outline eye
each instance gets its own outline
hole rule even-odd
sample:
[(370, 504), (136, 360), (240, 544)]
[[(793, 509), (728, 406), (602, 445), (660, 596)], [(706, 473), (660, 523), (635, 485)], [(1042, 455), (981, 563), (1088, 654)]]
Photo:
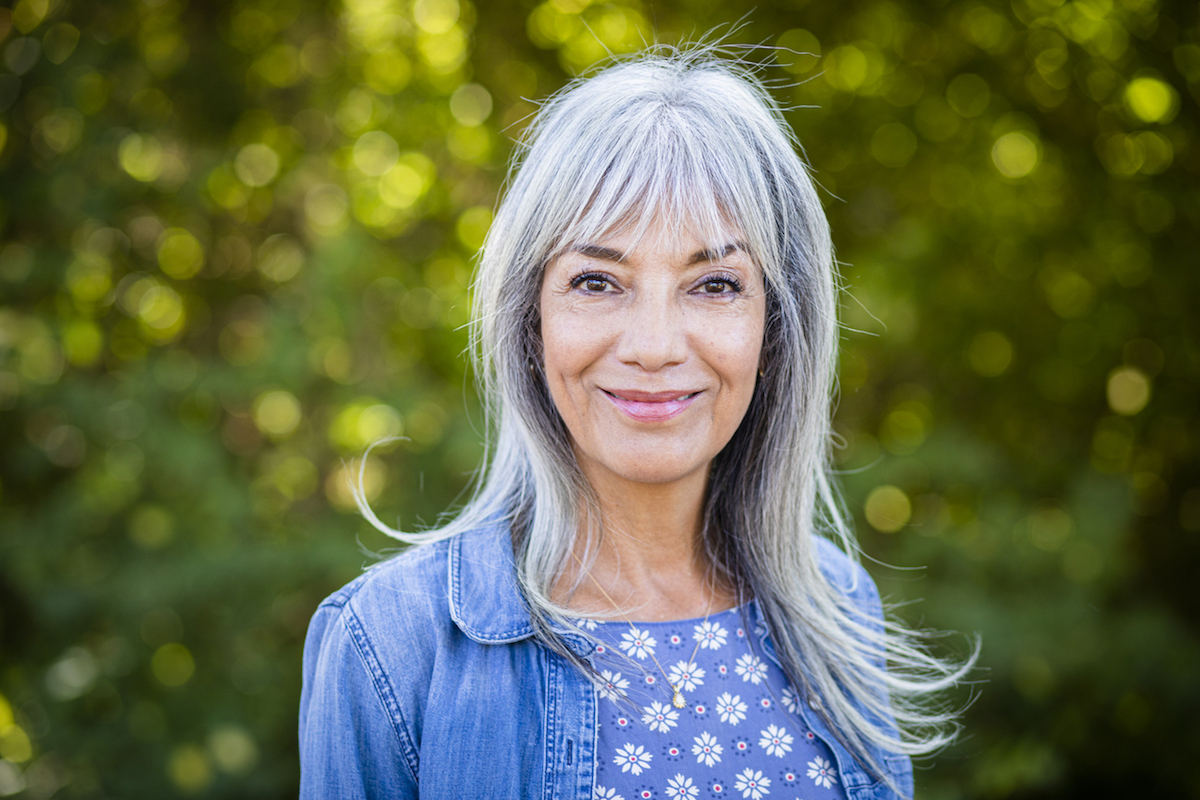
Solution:
[(743, 290), (740, 282), (730, 276), (710, 276), (701, 283), (698, 288), (699, 292), (705, 294), (716, 294), (739, 293)]
[(613, 287), (612, 281), (608, 276), (598, 273), (588, 273), (577, 276), (571, 280), (571, 289), (581, 288), (589, 292), (602, 293)]

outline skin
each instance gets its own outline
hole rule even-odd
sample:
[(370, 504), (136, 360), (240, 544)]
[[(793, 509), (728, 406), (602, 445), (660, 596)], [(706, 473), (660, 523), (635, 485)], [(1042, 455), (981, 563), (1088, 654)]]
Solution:
[(540, 297), (544, 368), (550, 394), (567, 427), (578, 463), (599, 498), (604, 530), (590, 577), (579, 575), (577, 561), (556, 584), (556, 600), (584, 614), (617, 610), (635, 620), (687, 619), (733, 606), (731, 588), (713, 584), (700, 544), (703, 501), (711, 462), (733, 435), (751, 403), (760, 361), (765, 317), (765, 291), (761, 272), (732, 230), (718, 246), (658, 222), (637, 241), (629, 231), (619, 231), (568, 249), (547, 266)]

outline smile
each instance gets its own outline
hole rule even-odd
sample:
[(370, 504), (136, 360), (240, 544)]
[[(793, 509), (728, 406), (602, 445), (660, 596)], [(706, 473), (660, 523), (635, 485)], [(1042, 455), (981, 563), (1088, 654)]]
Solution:
[(700, 393), (672, 391), (662, 392), (646, 392), (631, 390), (620, 390), (616, 391), (602, 390), (624, 414), (635, 420), (645, 422), (657, 422), (671, 419), (684, 411)]

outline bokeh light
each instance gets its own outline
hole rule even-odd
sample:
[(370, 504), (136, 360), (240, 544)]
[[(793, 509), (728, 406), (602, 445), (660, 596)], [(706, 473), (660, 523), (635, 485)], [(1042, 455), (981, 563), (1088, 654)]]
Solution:
[[(1200, 32), (1194, 11), (1143, 0), (821, 4), (599, 0), (379, 0), (92, 3), (20, 0), (0, 10), (0, 797), (295, 797), (300, 651), (317, 602), (396, 545), (357, 516), (355, 486), (388, 523), (421, 530), (468, 495), (486, 422), (466, 359), (472, 268), (491, 225), (508, 158), (540, 102), (573, 78), (649, 42), (677, 42), (710, 30), (763, 76), (808, 157), (832, 226), (843, 287), (834, 459), (869, 571), (900, 615), (927, 628), (980, 633), (985, 683), (962, 690), (967, 737), (917, 772), (920, 798), (1193, 795), (1200, 665), (1193, 567), (1200, 555), (1200, 335), (1195, 328)], [(961, 652), (962, 638), (934, 642)]]

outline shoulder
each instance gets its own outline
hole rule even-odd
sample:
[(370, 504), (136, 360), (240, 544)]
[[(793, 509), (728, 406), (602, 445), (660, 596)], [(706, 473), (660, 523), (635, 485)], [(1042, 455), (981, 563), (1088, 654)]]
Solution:
[(882, 605), (877, 587), (868, 573), (858, 561), (853, 559), (833, 542), (822, 536), (814, 536), (818, 566), (826, 580), (852, 603), (859, 612), (877, 618), (882, 616)]
[[(816, 553), (820, 570), (830, 585), (848, 601), (848, 614), (854, 626), (850, 636), (860, 640), (871, 635), (864, 632), (871, 631), (876, 639), (884, 635), (885, 627), (883, 608), (877, 587), (864, 567), (831, 541), (822, 537), (816, 537)], [(913, 780), (911, 760), (908, 756), (874, 748), (874, 756), (899, 790), (899, 795), (881, 784), (872, 797), (909, 798), (913, 797)], [(888, 713), (881, 715), (863, 707), (860, 701), (852, 698), (851, 702), (876, 725), (895, 737), (899, 736), (894, 718)], [(867, 656), (881, 672), (887, 670), (886, 656), (877, 644), (871, 644)], [(880, 687), (879, 691), (886, 700), (886, 688)]]
[[(353, 652), (368, 670), (377, 674), (386, 665), (402, 665), (407, 669), (417, 669), (433, 656), (432, 650), (451, 633), (453, 625), (448, 604), (448, 540), (435, 543), (413, 546), (396, 556), (372, 566), (360, 576), (326, 598), (317, 609), (310, 624), (306, 646), (306, 663), (320, 652), (331, 648)], [(315, 664), (305, 663), (306, 673), (320, 668)]]
[[(411, 549), (372, 568), (325, 599), (314, 613), (305, 643), (299, 721), (299, 746), (301, 761), (301, 797), (305, 800), (331, 796), (361, 798), (374, 794), (371, 785), (386, 787), (387, 792), (401, 797), (415, 792), (419, 750), (411, 716), (402, 712), (407, 686), (395, 682), (397, 656), (404, 656), (402, 664), (419, 673), (422, 648), (413, 648), (407, 653), (397, 653), (396, 643), (420, 639), (405, 633), (436, 620), (439, 594), (445, 608), (446, 546), (430, 545)], [(362, 757), (364, 749), (376, 754), (380, 769), (367, 769)]]
[(340, 616), (347, 614), (377, 622), (380, 616), (398, 616), (403, 618), (415, 615), (427, 619), (430, 614), (440, 610), (445, 617), (448, 576), (448, 540), (430, 544), (413, 546), (398, 555), (370, 567), (361, 575), (325, 599), (318, 608), (318, 614), (325, 613)]
[(414, 669), (433, 656), (429, 647), (447, 636), (452, 625), (448, 608), (448, 541), (414, 546), (394, 557), (371, 567), (363, 574), (326, 598), (317, 608), (310, 623), (304, 654), (305, 681), (318, 681), (332, 672), (343, 678), (355, 666), (373, 678), (377, 689), (382, 689), (379, 678), (393, 671), (387, 667)]
[[(309, 627), (305, 651), (305, 673), (307, 679), (319, 672), (327, 654), (334, 651), (354, 656), (369, 668), (397, 643), (428, 641), (428, 632), (451, 625), (447, 604), (448, 542), (441, 542), (411, 547), (400, 554), (373, 566), (358, 577), (327, 597), (316, 609)], [(407, 658), (419, 657), (419, 648), (408, 647)], [(421, 632), (423, 636), (413, 637), (405, 634)]]
[[(302, 797), (334, 796), (355, 798), (371, 794), (361, 788), (368, 778), (405, 794), (399, 787), (414, 785), (418, 771), (420, 709), (424, 678), (453, 627), (447, 606), (448, 543), (444, 542), (414, 547), (373, 567), (325, 599), (314, 613), (305, 643), (299, 725)], [(361, 753), (364, 748), (379, 755), (378, 763), (389, 765), (371, 778), (363, 768)]]

